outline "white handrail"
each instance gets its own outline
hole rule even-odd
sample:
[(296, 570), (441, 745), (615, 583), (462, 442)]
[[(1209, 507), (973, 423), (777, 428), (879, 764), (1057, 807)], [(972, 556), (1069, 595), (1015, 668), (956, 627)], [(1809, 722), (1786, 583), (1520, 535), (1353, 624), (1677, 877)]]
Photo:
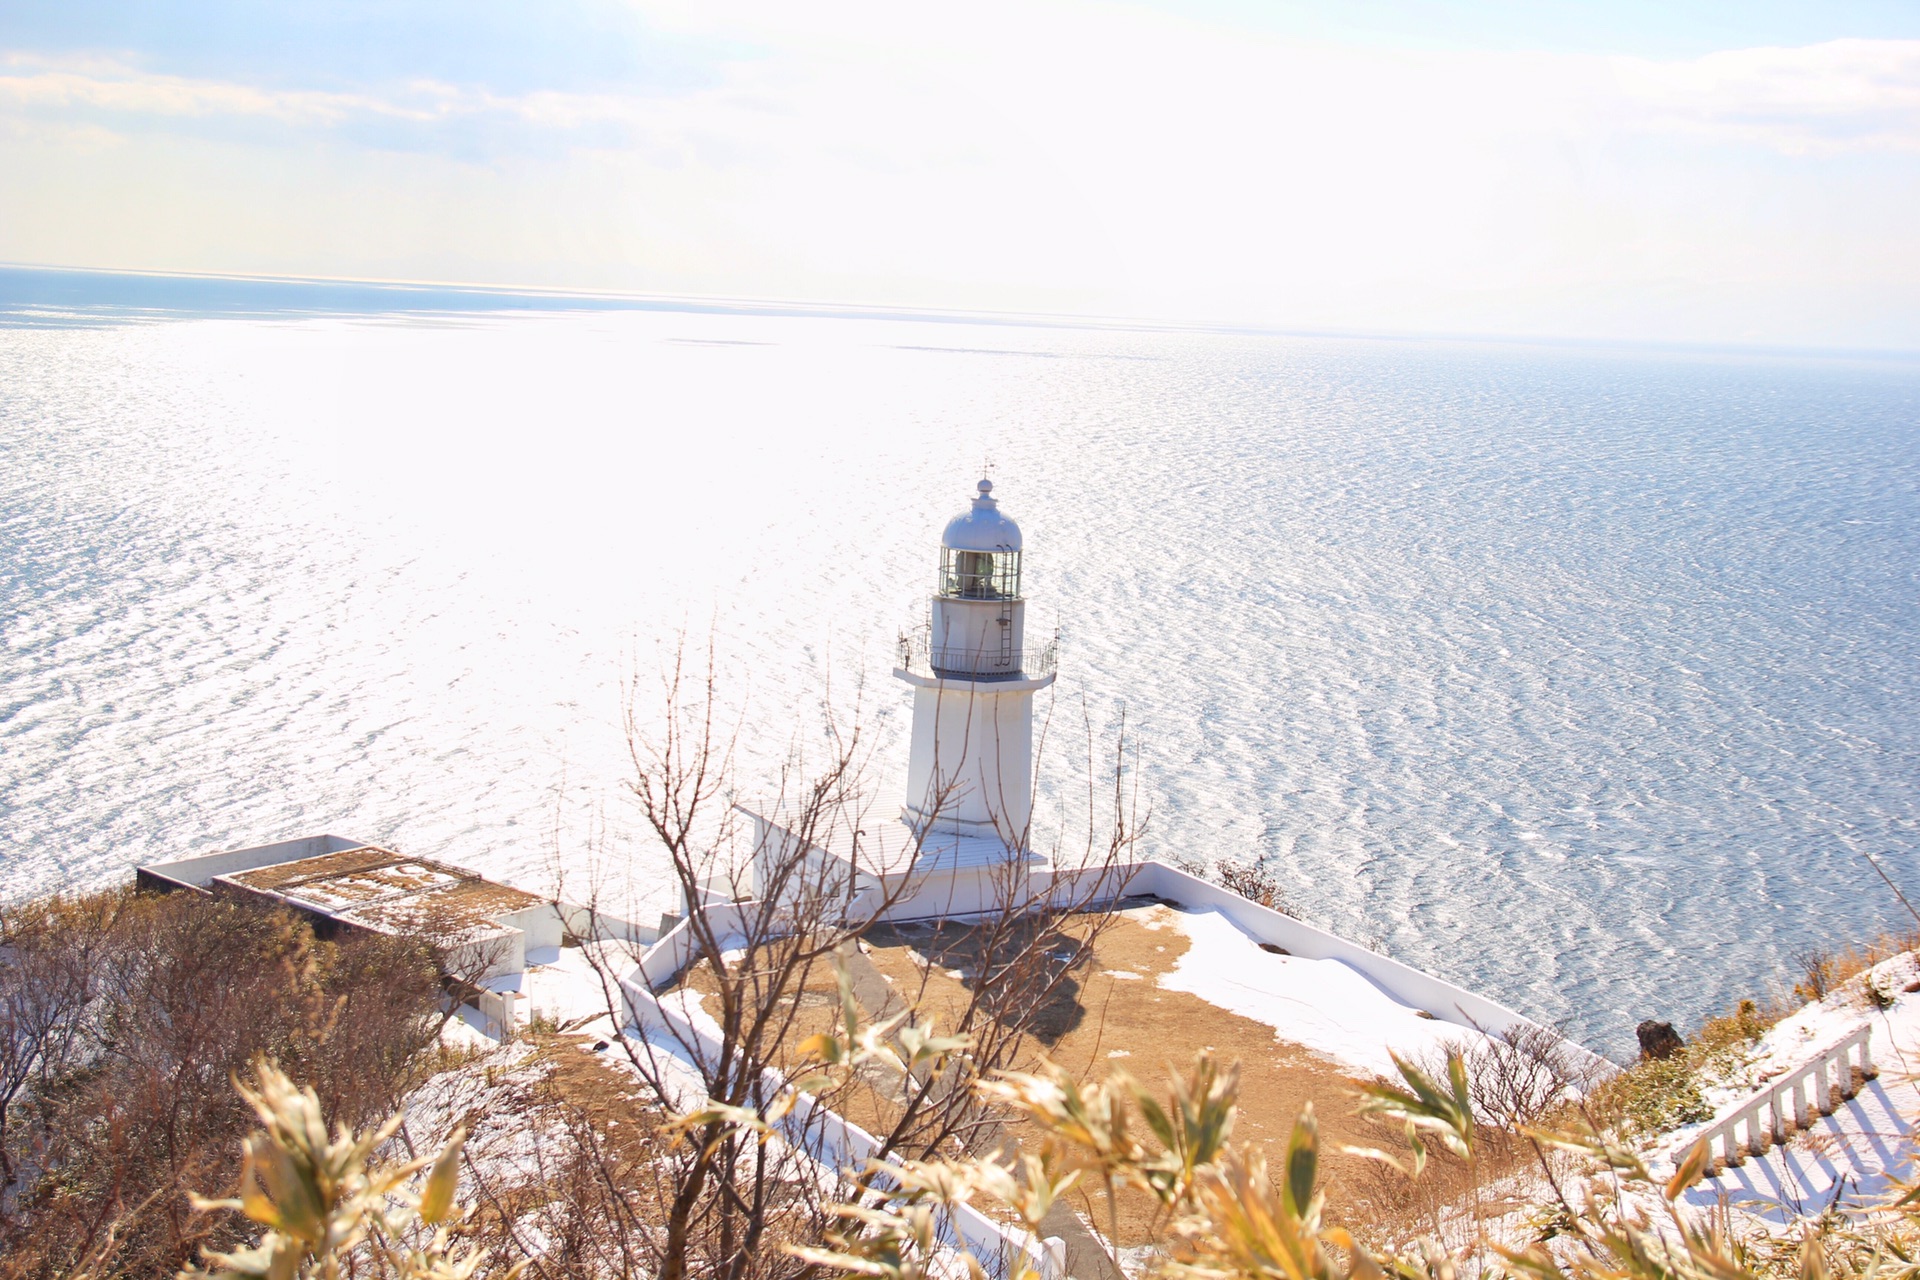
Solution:
[[(1749, 1155), (1760, 1156), (1770, 1145), (1784, 1143), (1789, 1135), (1789, 1101), (1791, 1110), (1791, 1132), (1809, 1128), (1812, 1114), (1831, 1115), (1842, 1100), (1855, 1097), (1854, 1064), (1848, 1060), (1857, 1053), (1859, 1077), (1867, 1081), (1878, 1075), (1870, 1056), (1871, 1023), (1865, 1023), (1742, 1103), (1672, 1153), (1677, 1165), (1701, 1142), (1707, 1143), (1710, 1170), (1717, 1173), (1724, 1165), (1737, 1166)], [(1745, 1141), (1738, 1135), (1744, 1125)]]

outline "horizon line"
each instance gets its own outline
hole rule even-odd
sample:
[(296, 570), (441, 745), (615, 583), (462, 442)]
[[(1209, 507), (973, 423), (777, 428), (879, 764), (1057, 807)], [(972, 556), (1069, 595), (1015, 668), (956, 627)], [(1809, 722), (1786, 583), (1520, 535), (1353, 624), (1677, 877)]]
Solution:
[[(368, 288), (399, 293), (436, 291), (470, 296), (597, 303), (651, 310), (842, 319), (886, 319), (1131, 332), (1180, 332), (1267, 337), (1616, 348), (1707, 354), (1761, 355), (1906, 361), (1920, 360), (1920, 347), (1813, 346), (1778, 343), (1626, 338), (1562, 334), (1522, 334), (1486, 331), (1351, 329), (1328, 326), (1295, 326), (1064, 312), (980, 310), (865, 302), (585, 289), (554, 286), (398, 278), (273, 274), (88, 266), (0, 259), (0, 272), (35, 271), (80, 275), (246, 284)], [(0, 295), (0, 318), (16, 308)], [(114, 305), (102, 302), (76, 308), (82, 310)], [(395, 308), (428, 313), (437, 308)], [(342, 308), (332, 314), (355, 314), (356, 310)]]

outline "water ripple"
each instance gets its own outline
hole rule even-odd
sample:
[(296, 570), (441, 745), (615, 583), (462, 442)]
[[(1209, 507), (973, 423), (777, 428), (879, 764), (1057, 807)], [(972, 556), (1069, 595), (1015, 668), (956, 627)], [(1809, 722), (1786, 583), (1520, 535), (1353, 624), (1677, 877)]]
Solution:
[(1779, 974), (1797, 947), (1900, 924), (1858, 852), (1877, 851), (1917, 895), (1919, 377), (1907, 366), (1428, 344), (923, 326), (896, 321), (656, 313), (475, 318), (457, 327), (335, 317), (0, 329), (0, 813), (7, 896), (118, 879), (138, 860), (328, 828), (530, 879), (572, 867), (592, 831), (648, 864), (621, 790), (620, 685), (637, 665), (645, 685), (678, 634), (712, 631), (743, 734), (742, 781), (764, 788), (791, 751), (812, 749), (816, 711), (864, 699), (883, 799), (900, 786), (907, 701), (885, 676), (892, 635), (922, 607), (936, 533), (987, 457), (1028, 538), (1033, 607), (1065, 640), (1042, 807), (1071, 826), (1086, 741), (1125, 717), (1140, 737), (1154, 853), (1270, 860), (1305, 914), (1622, 1052), (1643, 1016), (1694, 1019)]

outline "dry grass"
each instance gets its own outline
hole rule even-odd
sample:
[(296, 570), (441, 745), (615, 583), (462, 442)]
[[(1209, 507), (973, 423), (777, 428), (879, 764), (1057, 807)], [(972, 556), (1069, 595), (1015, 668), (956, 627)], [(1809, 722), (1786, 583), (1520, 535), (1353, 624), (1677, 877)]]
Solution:
[(1635, 1138), (1710, 1119), (1713, 1113), (1704, 1094), (1703, 1079), (1729, 1069), (1770, 1027), (1792, 1011), (1777, 1004), (1744, 1000), (1731, 1012), (1708, 1019), (1687, 1041), (1685, 1049), (1668, 1059), (1643, 1059), (1600, 1085), (1589, 1095), (1584, 1110), (1594, 1124)]
[[(516, 1084), (495, 1115), (468, 1115), (478, 1140), (493, 1123), (529, 1130), (533, 1147), (532, 1177), (524, 1161), (511, 1171), (471, 1168), (477, 1213), (467, 1233), (501, 1270), (512, 1260), (541, 1252), (541, 1272), (549, 1277), (646, 1275), (650, 1261), (650, 1233), (665, 1217), (672, 1194), (661, 1173), (669, 1139), (661, 1130), (669, 1117), (649, 1104), (637, 1079), (603, 1052), (593, 1052), (594, 1037), (529, 1029), (519, 1039), (533, 1051), (515, 1070)], [(536, 1226), (544, 1247), (533, 1250), (529, 1226)]]
[(1793, 994), (1804, 1002), (1811, 1003), (1824, 998), (1880, 963), (1895, 956), (1920, 949), (1920, 928), (1900, 933), (1886, 932), (1865, 945), (1850, 945), (1838, 951), (1828, 947), (1816, 946), (1795, 954), (1793, 961), (1799, 975), (1792, 988)]
[(1588, 1114), (1596, 1122), (1633, 1138), (1712, 1118), (1702, 1083), (1737, 1067), (1741, 1058), (1768, 1029), (1803, 1005), (1821, 1000), (1857, 981), (1863, 1000), (1884, 1007), (1892, 993), (1870, 991), (1862, 975), (1886, 959), (1920, 949), (1920, 930), (1884, 933), (1870, 942), (1840, 948), (1816, 947), (1795, 955), (1796, 978), (1789, 995), (1762, 1001), (1744, 1000), (1731, 1012), (1709, 1018), (1687, 1040), (1685, 1052), (1665, 1060), (1642, 1060), (1595, 1090), (1588, 1103)]
[[(1070, 916), (1049, 922), (1044, 949), (1072, 967), (1043, 1004), (1029, 1012), (1028, 1048), (1014, 1069), (1034, 1070), (1047, 1060), (1092, 1079), (1119, 1067), (1157, 1089), (1170, 1071), (1185, 1073), (1202, 1050), (1241, 1065), (1236, 1137), (1263, 1147), (1278, 1166), (1297, 1114), (1312, 1102), (1326, 1138), (1328, 1184), (1354, 1203), (1373, 1178), (1372, 1163), (1341, 1153), (1342, 1146), (1391, 1144), (1393, 1136), (1353, 1113), (1357, 1082), (1349, 1069), (1309, 1049), (1279, 1040), (1272, 1026), (1222, 1010), (1194, 995), (1159, 988), (1158, 976), (1170, 972), (1192, 944), (1174, 924), (1174, 908), (1159, 905), (1131, 910), (1101, 926), (1085, 946), (1088, 922)], [(979, 982), (994, 975), (992, 958), (982, 953), (977, 931), (964, 925), (876, 927), (862, 939), (867, 956), (886, 978), (894, 995), (942, 1030), (951, 1028)], [(853, 1122), (876, 1133), (890, 1130), (898, 1111), (892, 1080), (872, 1074), (822, 1099)], [(830, 974), (821, 973), (796, 995), (799, 1008), (788, 1038), (790, 1062), (806, 1036), (835, 1027), (838, 995)], [(1164, 1225), (1160, 1210), (1144, 1192), (1122, 1192), (1117, 1223), (1120, 1246), (1148, 1243)], [(1103, 1195), (1078, 1195), (1076, 1207), (1104, 1235), (1113, 1230)], [(1001, 1144), (1037, 1143), (1042, 1135), (1025, 1121), (1005, 1126), (996, 1136)], [(716, 985), (700, 966), (691, 966), (680, 981), (711, 997)]]

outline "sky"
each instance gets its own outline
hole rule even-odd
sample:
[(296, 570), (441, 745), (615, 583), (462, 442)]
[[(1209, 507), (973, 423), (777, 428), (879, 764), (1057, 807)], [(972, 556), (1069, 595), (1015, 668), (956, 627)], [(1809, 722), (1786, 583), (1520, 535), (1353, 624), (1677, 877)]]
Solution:
[(1543, 0), (1196, 0), (1182, 5), (982, 0), (963, 5), (461, 0), (0, 0), (0, 261), (114, 269), (459, 282), (537, 288), (1124, 318), (1315, 331), (1466, 334), (1920, 350), (1920, 2), (1869, 0), (1719, 3)]

